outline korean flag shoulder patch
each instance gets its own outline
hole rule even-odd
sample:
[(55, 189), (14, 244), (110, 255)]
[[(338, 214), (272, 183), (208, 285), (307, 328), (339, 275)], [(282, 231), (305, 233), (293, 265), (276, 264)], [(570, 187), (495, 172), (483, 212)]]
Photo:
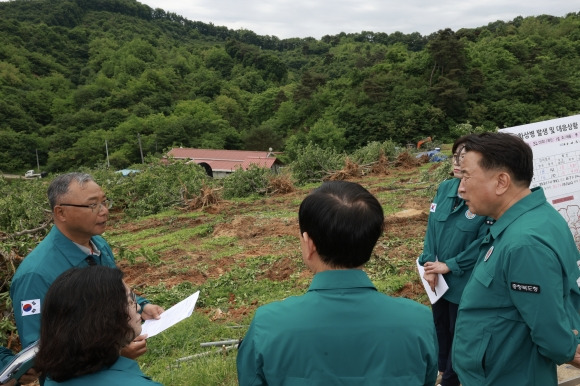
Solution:
[(21, 301), (21, 308), (22, 316), (28, 316), (33, 315), (40, 314), (41, 308), (41, 304), (40, 299), (31, 299), (33, 300), (29, 300)]

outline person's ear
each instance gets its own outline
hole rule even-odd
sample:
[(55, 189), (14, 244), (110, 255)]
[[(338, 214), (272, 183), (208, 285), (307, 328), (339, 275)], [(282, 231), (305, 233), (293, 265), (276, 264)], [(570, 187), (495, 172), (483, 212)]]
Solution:
[(502, 171), (497, 174), (496, 179), (496, 193), (497, 195), (501, 195), (505, 193), (509, 188), (511, 184), (511, 176), (506, 172)]
[(61, 221), (65, 221), (66, 217), (65, 211), (63, 207), (59, 205), (58, 205), (54, 207), (53, 212), (53, 218), (56, 220)]
[(306, 257), (307, 259), (311, 259), (314, 253), (316, 253), (316, 247), (313, 241), (309, 236), (307, 232), (303, 232), (302, 235), (303, 241), (306, 248), (305, 253), (306, 251)]

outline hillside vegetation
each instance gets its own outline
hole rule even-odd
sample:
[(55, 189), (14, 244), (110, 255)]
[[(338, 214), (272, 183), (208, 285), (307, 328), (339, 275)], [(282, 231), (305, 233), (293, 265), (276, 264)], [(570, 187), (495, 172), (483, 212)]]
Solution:
[(365, 31), (315, 38), (285, 39), (193, 21), (159, 9), (153, 9), (134, 0), (18, 0), (0, 3), (0, 171), (18, 173), (36, 166), (37, 158), (43, 170), (53, 172), (105, 165), (107, 148), (111, 168), (121, 168), (141, 161), (141, 153), (158, 155), (171, 146), (285, 151), (286, 162), (293, 161), (300, 148), (311, 142), (325, 149), (351, 152), (373, 141), (405, 144), (429, 136), (445, 141), (455, 139), (457, 124), (488, 130), (576, 114), (580, 111), (580, 78), (577, 65), (580, 55), (580, 14), (572, 12), (565, 17), (541, 16), (494, 22), (478, 28), (457, 30), (443, 29), (428, 35)]

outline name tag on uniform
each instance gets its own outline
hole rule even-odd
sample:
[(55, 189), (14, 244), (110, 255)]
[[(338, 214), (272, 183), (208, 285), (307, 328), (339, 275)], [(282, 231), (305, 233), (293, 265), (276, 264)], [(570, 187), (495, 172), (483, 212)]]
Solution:
[(538, 294), (540, 293), (540, 287), (539, 285), (529, 284), (525, 284), (513, 282), (511, 284), (511, 289), (515, 291), (531, 293)]

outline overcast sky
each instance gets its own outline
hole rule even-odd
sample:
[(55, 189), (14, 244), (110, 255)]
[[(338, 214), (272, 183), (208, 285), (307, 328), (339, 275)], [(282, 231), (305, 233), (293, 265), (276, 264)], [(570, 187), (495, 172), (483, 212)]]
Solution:
[(441, 29), (450, 28), (455, 31), (461, 28), (473, 28), (483, 26), (498, 20), (509, 21), (518, 16), (537, 16), (543, 14), (555, 16), (565, 16), (568, 12), (580, 12), (580, 7), (569, 0), (397, 0), (269, 0), (137, 0), (153, 8), (160, 8), (180, 15), (192, 21), (199, 21), (233, 29), (248, 29), (260, 35), (272, 35), (282, 39), (296, 37), (312, 37), (319, 39), (325, 35), (335, 35), (341, 32), (349, 33), (367, 31), (391, 33), (398, 31), (405, 33), (419, 32), (423, 35), (428, 35)]

